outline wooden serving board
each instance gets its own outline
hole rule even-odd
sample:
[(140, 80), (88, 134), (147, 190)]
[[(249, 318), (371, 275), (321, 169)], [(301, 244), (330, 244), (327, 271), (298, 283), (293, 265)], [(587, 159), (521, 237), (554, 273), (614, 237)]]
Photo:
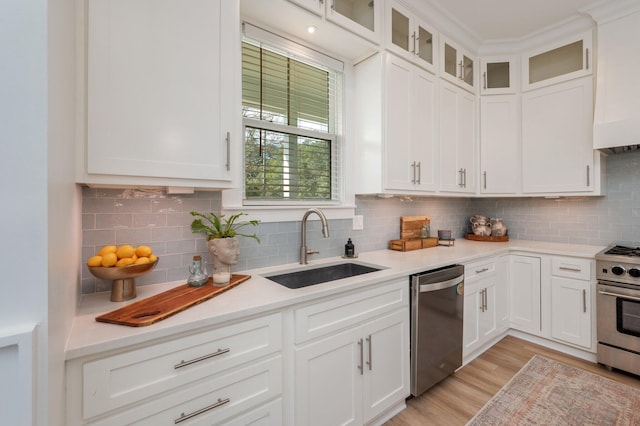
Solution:
[(187, 283), (161, 293), (141, 300), (121, 308), (96, 317), (96, 321), (135, 327), (147, 326), (209, 299), (250, 279), (251, 275), (241, 275), (233, 274), (228, 285), (221, 287), (214, 286), (210, 277), (206, 285), (199, 287), (190, 287)]
[(480, 236), (470, 233), (465, 234), (465, 239), (477, 241), (494, 242), (505, 242), (509, 241), (509, 237), (508, 235), (500, 236)]

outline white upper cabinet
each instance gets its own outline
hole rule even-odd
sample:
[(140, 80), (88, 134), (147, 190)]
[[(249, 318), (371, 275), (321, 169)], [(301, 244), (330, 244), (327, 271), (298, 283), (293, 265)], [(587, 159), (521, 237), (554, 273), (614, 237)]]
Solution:
[(327, 20), (332, 22), (348, 30), (377, 44), (380, 44), (382, 29), (382, 1), (360, 0), (287, 0), (292, 3), (296, 4), (320, 16), (325, 16)]
[(592, 31), (587, 31), (572, 37), (560, 40), (552, 45), (545, 45), (522, 55), (522, 87), (524, 91), (546, 86), (591, 74), (593, 67), (593, 40)]
[(424, 23), (411, 11), (398, 2), (391, 1), (387, 3), (385, 31), (386, 29), (385, 42), (386, 48), (391, 51), (434, 73), (437, 72), (437, 37), (435, 31)]
[(520, 124), (521, 120), (520, 109), (520, 95), (511, 95), (482, 96), (480, 100), (480, 165), (481, 169), (480, 182), (480, 194), (515, 194), (519, 191), (520, 169)]
[(444, 192), (452, 192), (475, 193), (476, 189), (476, 169), (477, 133), (476, 118), (477, 103), (476, 96), (445, 81), (440, 81), (439, 112), (440, 129), (439, 133), (440, 165), (440, 190)]
[(386, 52), (377, 54), (358, 64), (354, 69), (356, 93), (356, 135), (355, 140), (357, 156), (355, 189), (357, 193), (398, 193), (409, 194), (432, 193), (437, 190), (437, 94), (438, 78), (422, 69), (392, 54)]
[(211, 188), (232, 188), (235, 172), (232, 167), (238, 168), (241, 138), (238, 118), (239, 104), (239, 21), (237, 1), (212, 2), (205, 0), (87, 0), (86, 5), (86, 105), (79, 107), (81, 116), (86, 116), (86, 131), (79, 131), (78, 182), (93, 184), (129, 184), (191, 186)]
[(516, 93), (519, 87), (518, 80), (518, 74), (517, 70), (518, 62), (515, 57), (488, 57), (481, 59), (481, 75), (480, 92), (482, 95), (497, 94), (509, 94)]
[(554, 193), (594, 191), (597, 187), (594, 166), (594, 153), (592, 145), (592, 127), (593, 109), (592, 98), (593, 86), (591, 76), (578, 79), (523, 93), (522, 110), (522, 153), (523, 193)]
[(475, 93), (477, 85), (477, 61), (475, 57), (454, 42), (440, 36), (440, 76), (452, 82), (457, 85)]

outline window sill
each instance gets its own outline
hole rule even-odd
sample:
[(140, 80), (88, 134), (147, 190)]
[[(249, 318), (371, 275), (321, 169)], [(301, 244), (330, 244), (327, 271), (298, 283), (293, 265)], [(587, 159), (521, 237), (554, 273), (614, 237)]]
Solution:
[(322, 205), (321, 203), (302, 206), (303, 205), (263, 206), (256, 205), (248, 206), (242, 205), (242, 206), (227, 204), (223, 204), (222, 209), (225, 214), (235, 214), (241, 212), (249, 214), (248, 219), (255, 219), (265, 223), (274, 222), (300, 221), (305, 212), (311, 208), (318, 208), (323, 212), (328, 220), (337, 219), (352, 219), (355, 213), (356, 204), (350, 205)]

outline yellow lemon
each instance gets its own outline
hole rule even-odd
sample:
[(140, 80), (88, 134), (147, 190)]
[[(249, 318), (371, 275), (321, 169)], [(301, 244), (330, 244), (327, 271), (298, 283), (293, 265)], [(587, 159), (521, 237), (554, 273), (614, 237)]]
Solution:
[(158, 260), (158, 257), (156, 255), (152, 254), (149, 257), (149, 261), (153, 263), (154, 262)]
[(150, 246), (141, 245), (136, 248), (135, 253), (138, 257), (148, 257), (152, 254), (152, 250)]
[(122, 267), (131, 265), (135, 262), (134, 261), (132, 258), (128, 257), (129, 258), (123, 258), (117, 261), (116, 265), (114, 266), (118, 267)]
[(103, 247), (100, 250), (97, 255), (102, 256), (103, 256), (108, 253), (115, 253), (117, 249), (116, 246), (112, 245), (107, 245)]
[(150, 259), (147, 257), (139, 257), (138, 259), (134, 261), (134, 264), (145, 264), (150, 263)]
[(102, 256), (101, 255), (97, 255), (89, 258), (87, 262), (87, 265), (91, 267), (101, 266), (102, 258)]
[(118, 259), (129, 258), (131, 258), (135, 253), (135, 249), (130, 245), (126, 244), (118, 247), (116, 251), (116, 256), (117, 254)]
[(115, 265), (116, 265), (118, 259), (117, 258), (116, 253), (108, 253), (102, 256), (101, 266), (105, 267), (111, 267)]

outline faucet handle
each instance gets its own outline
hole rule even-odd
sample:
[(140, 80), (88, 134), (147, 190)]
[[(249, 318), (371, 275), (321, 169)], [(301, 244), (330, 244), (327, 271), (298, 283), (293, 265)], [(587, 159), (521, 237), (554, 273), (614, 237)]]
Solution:
[(317, 254), (320, 253), (319, 250), (309, 249), (306, 251), (307, 255), (313, 254)]

